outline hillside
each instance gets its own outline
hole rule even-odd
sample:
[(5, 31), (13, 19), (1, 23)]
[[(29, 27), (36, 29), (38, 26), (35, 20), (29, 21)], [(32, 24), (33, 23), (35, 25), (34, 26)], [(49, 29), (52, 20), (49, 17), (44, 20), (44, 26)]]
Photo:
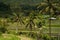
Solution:
[[(7, 4), (12, 3), (24, 4), (37, 4), (43, 1), (44, 0), (2, 0), (2, 2), (9, 3)], [(1, 3), (1, 0), (0, 1)]]

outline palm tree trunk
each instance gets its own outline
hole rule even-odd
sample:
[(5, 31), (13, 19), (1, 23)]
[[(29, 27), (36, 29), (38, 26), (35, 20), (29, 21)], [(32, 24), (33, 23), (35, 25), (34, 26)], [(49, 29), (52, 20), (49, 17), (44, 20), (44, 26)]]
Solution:
[(50, 13), (49, 22), (49, 34), (51, 38), (51, 18), (50, 20), (51, 16), (50, 10), (52, 5), (51, 6), (50, 0), (46, 0), (48, 1), (49, 9), (49, 15)]

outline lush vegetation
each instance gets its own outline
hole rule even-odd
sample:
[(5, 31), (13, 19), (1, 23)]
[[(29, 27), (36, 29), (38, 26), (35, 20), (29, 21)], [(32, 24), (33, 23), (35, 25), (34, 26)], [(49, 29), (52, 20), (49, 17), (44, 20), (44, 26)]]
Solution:
[(14, 35), (10, 34), (6, 35), (8, 34), (4, 34), (0, 36), (0, 40), (21, 40), (21, 39)]
[[(39, 1), (30, 0), (32, 1), (28, 0), (29, 1), (25, 0), (10, 0), (12, 1), (6, 0), (2, 0), (0, 3), (0, 35), (4, 34), (2, 33), (7, 34), (11, 34), (16, 35), (16, 36), (12, 37), (11, 35), (11, 39), (7, 38), (5, 39), (8, 40), (20, 40), (20, 39), (16, 37), (18, 35), (24, 35), (37, 40), (43, 39), (44, 40), (55, 40), (55, 38), (54, 37), (50, 37), (48, 34), (50, 29), (52, 32), (53, 33), (59, 33), (60, 31), (59, 32), (60, 26), (60, 17), (59, 19), (60, 15), (60, 5), (59, 7), (60, 3), (59, 0), (37, 0)], [(0, 39), (0, 40), (4, 40), (5, 38), (4, 39), (2, 35)], [(48, 28), (50, 27), (53, 29)], [(56, 39), (57, 40), (57, 36)], [(54, 19), (51, 19), (52, 18)]]

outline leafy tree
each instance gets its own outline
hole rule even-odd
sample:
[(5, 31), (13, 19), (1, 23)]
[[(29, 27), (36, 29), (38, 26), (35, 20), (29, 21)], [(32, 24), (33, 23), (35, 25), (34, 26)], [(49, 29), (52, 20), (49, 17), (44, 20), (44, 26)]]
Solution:
[(5, 19), (1, 18), (0, 19), (0, 30), (3, 34), (4, 33), (7, 31), (7, 26), (9, 26), (6, 19), (4, 18)]
[(8, 16), (12, 14), (12, 12), (9, 5), (7, 5), (2, 2), (0, 2), (0, 17), (10, 17)]

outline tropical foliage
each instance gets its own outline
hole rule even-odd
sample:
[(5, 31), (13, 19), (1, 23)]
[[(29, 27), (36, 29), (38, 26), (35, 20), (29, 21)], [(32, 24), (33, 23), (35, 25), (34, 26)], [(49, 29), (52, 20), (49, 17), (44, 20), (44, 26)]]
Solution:
[[(10, 32), (12, 28), (14, 30), (14, 33), (16, 31), (19, 34), (20, 33), (20, 34), (23, 34), (23, 33), (25, 34), (24, 32), (27, 30), (27, 32), (26, 32), (27, 35), (30, 35), (31, 37), (34, 37), (34, 35), (33, 34), (36, 33), (35, 35), (38, 36), (34, 38), (36, 38), (39, 37), (39, 39), (38, 40), (42, 37), (42, 39), (49, 40), (49, 38), (45, 36), (43, 36), (43, 37), (42, 36), (40, 37), (41, 34), (43, 29), (45, 29), (45, 28), (47, 29), (46, 27), (48, 27), (49, 21), (51, 23), (51, 20), (49, 20), (52, 17), (56, 18), (56, 20), (53, 20), (53, 22), (55, 22), (56, 20), (60, 20), (59, 16), (60, 17), (60, 6), (59, 6), (60, 4), (59, 0), (38, 0), (38, 1), (31, 0), (31, 1), (30, 0), (27, 1), (27, 0), (19, 0), (17, 1), (17, 0), (11, 0), (10, 2), (9, 0), (3, 0), (0, 2), (0, 33), (6, 33), (7, 32), (7, 33)], [(59, 27), (60, 26), (60, 23), (57, 23)], [(54, 25), (56, 26), (54, 23), (52, 24), (54, 26)], [(20, 31), (24, 31), (20, 33)], [(59, 21), (56, 21), (59, 22)], [(36, 32), (36, 31), (38, 31)], [(28, 34), (27, 33), (28, 32)], [(25, 2), (26, 2), (26, 3)], [(33, 33), (32, 33), (33, 32)], [(37, 33), (38, 32), (38, 33)]]

